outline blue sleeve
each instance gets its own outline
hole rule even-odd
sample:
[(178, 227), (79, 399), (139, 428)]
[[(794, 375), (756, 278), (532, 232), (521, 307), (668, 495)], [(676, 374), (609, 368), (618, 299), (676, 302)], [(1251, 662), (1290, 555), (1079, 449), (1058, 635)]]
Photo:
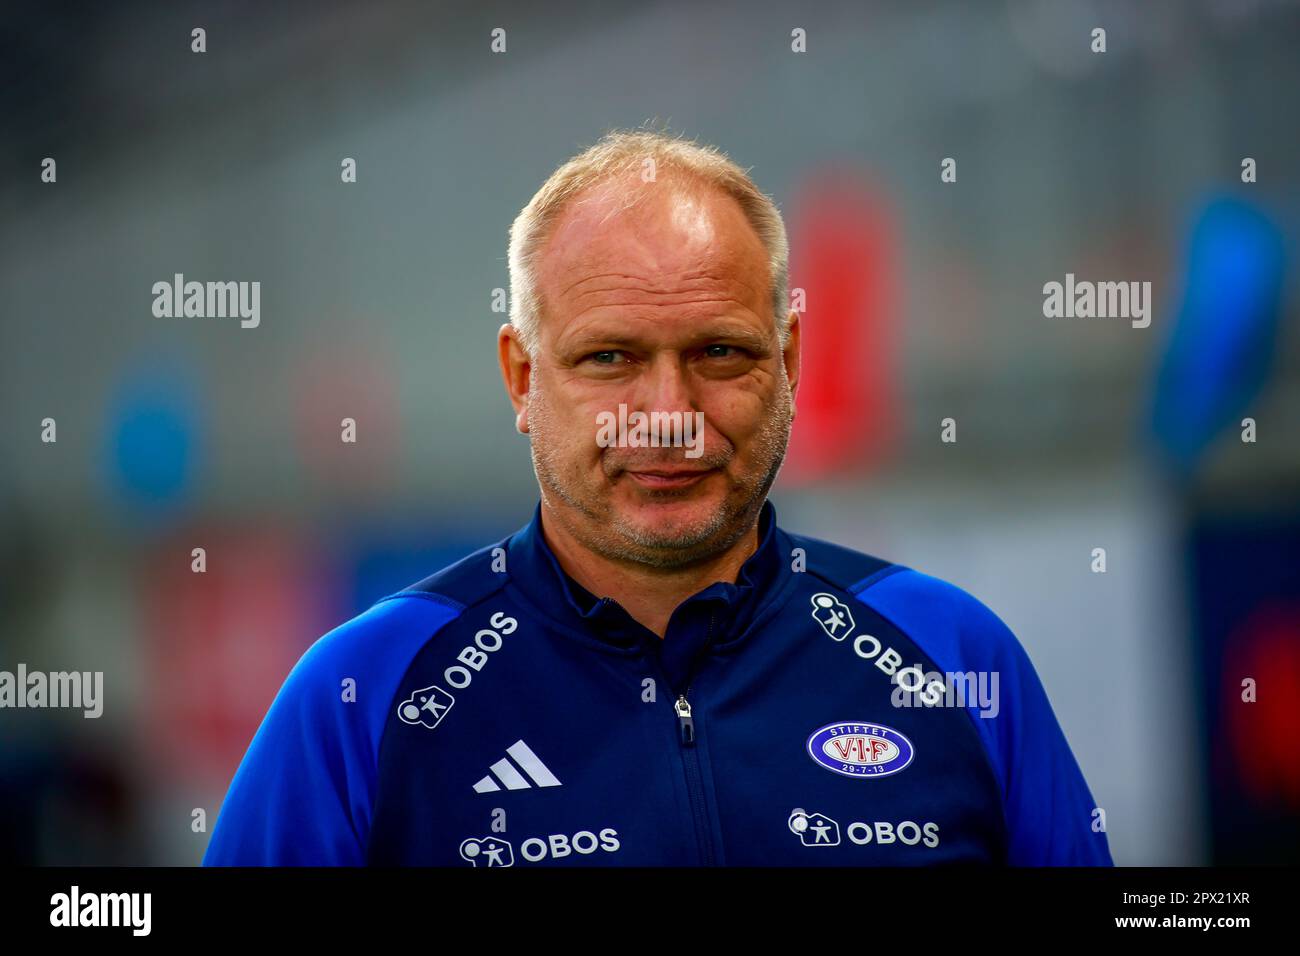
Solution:
[[(437, 630), (459, 613), (458, 609), (422, 595), (389, 599), (321, 637), (303, 655), (284, 682), (251, 743), (231, 783), (202, 862), (206, 866), (364, 865), (376, 787), (379, 746), (389, 707), (412, 658)], [(344, 700), (344, 680), (355, 680), (355, 701)]]
[(997, 707), (981, 717), (979, 702), (965, 702), (1001, 785), (1009, 841), (1008, 864), (1023, 866), (1113, 866), (1105, 832), (1096, 823), (1096, 805), (1029, 658), (1012, 632), (992, 611), (968, 593), (947, 582), (907, 568), (862, 582), (856, 596), (901, 630), (946, 673), (986, 672), (998, 674)]

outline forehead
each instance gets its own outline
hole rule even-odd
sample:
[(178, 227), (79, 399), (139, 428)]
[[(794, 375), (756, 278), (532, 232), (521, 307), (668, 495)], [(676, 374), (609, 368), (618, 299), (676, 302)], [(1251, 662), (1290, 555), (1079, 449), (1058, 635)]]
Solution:
[[(765, 318), (769, 267), (766, 250), (735, 199), (712, 187), (663, 176), (655, 183), (643, 183), (635, 176), (594, 185), (572, 199), (556, 221), (538, 264), (538, 282), (547, 313), (560, 322), (596, 308), (715, 301), (732, 303)], [(633, 197), (641, 200), (630, 208), (624, 208)]]

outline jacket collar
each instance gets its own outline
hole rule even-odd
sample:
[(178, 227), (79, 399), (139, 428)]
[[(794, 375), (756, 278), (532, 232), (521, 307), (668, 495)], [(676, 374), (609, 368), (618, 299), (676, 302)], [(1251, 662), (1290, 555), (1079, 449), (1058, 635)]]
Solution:
[(777, 525), (774, 505), (765, 500), (758, 518), (759, 545), (741, 567), (735, 583), (717, 581), (681, 603), (674, 612), (663, 640), (634, 619), (609, 596), (596, 597), (563, 571), (543, 533), (540, 500), (529, 523), (509, 539), (507, 556), (510, 579), (536, 607), (561, 623), (614, 648), (635, 651), (662, 646), (667, 656), (664, 664), (671, 671), (670, 661), (682, 656), (692, 658), (707, 647), (717, 651), (729, 650), (742, 639), (758, 611), (776, 594), (790, 544)]

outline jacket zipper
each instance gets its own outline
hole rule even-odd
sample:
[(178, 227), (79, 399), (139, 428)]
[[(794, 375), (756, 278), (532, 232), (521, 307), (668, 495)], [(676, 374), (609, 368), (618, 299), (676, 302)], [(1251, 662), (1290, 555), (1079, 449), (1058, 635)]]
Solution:
[[(678, 720), (678, 734), (685, 771), (688, 794), (694, 818), (704, 865), (716, 865), (715, 852), (706, 810), (702, 768), (696, 742), (696, 733), (689, 696), (691, 687), (689, 683), (684, 691), (678, 695), (674, 704), (674, 711)], [(713, 618), (710, 614), (708, 637), (711, 645)]]
[[(688, 695), (692, 685), (688, 684), (684, 691), (676, 696), (673, 709), (678, 721), (678, 737), (685, 774), (688, 795), (703, 865), (716, 865), (714, 846), (706, 812), (701, 763), (696, 745), (695, 727)], [(665, 686), (669, 685), (667, 674), (662, 668), (658, 668)], [(710, 615), (708, 637), (711, 643), (714, 616)]]
[(690, 686), (678, 696), (674, 705), (679, 725), (679, 742), (681, 746), (688, 793), (704, 865), (715, 865), (715, 853), (706, 810), (702, 771), (689, 698)]
[(678, 695), (674, 708), (679, 720), (679, 733), (681, 745), (685, 747), (694, 746), (694, 723), (690, 705), (685, 692)]

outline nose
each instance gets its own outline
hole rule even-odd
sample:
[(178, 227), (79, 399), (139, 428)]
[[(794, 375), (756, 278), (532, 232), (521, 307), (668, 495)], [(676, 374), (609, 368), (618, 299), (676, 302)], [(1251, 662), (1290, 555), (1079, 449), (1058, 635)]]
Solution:
[(659, 353), (649, 362), (641, 375), (637, 377), (630, 400), (630, 410), (647, 411), (685, 412), (693, 410), (694, 395), (690, 381), (683, 363), (675, 353)]

